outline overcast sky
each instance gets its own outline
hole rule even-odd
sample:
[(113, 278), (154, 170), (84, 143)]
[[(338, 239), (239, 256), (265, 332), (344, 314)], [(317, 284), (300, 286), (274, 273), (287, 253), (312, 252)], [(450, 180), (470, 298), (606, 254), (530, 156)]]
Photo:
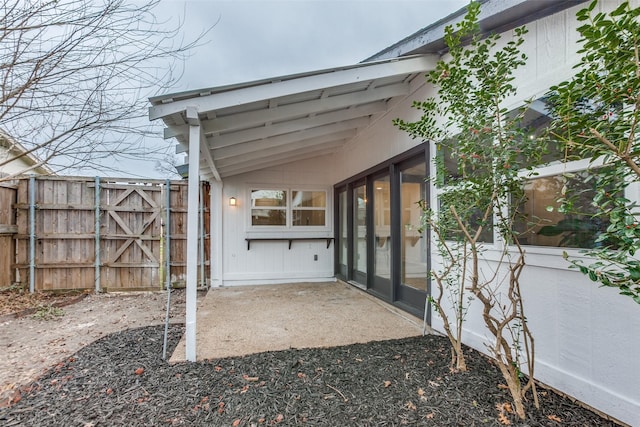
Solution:
[[(157, 18), (162, 20), (182, 18), (184, 34), (187, 39), (215, 24), (204, 40), (204, 44), (195, 50), (184, 66), (184, 73), (174, 92), (211, 87), (352, 64), (359, 62), (466, 5), (469, 0), (288, 0), (284, 1), (264, 0), (162, 0), (158, 7)], [(135, 164), (131, 168), (139, 173), (143, 170), (148, 177), (161, 178), (151, 165)], [(158, 143), (175, 145), (175, 140), (163, 141), (159, 136)]]

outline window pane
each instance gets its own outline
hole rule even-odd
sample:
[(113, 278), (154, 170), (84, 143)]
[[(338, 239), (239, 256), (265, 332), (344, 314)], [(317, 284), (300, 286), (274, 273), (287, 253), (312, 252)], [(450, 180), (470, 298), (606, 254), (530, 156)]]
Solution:
[(286, 220), (287, 192), (284, 190), (252, 190), (251, 195), (251, 208), (252, 225), (263, 226), (286, 226)]
[(326, 207), (326, 193), (323, 191), (292, 191), (292, 205), (294, 208), (299, 207), (311, 207), (322, 208)]
[[(460, 151), (457, 138), (453, 137), (437, 144), (436, 160), (437, 166), (437, 185), (441, 187), (445, 186), (454, 185), (467, 179), (476, 176), (484, 176), (490, 173), (491, 161), (487, 156), (487, 153), (465, 153)], [(487, 144), (492, 144), (491, 138), (489, 134), (483, 136)]]
[(286, 225), (286, 211), (281, 209), (252, 209), (252, 225), (263, 225), (278, 226), (282, 226)]
[(325, 210), (301, 210), (293, 209), (293, 226), (325, 226)]
[(392, 237), (390, 227), (390, 176), (385, 176), (377, 179), (373, 182), (374, 190), (373, 204), (374, 214), (374, 218), (375, 246), (374, 271), (377, 276), (385, 278), (390, 278), (391, 268), (391, 258), (390, 254), (392, 245), (391, 242)]
[(345, 277), (347, 273), (347, 258), (348, 254), (347, 250), (348, 238), (347, 240), (348, 222), (348, 215), (347, 192), (348, 191), (344, 190), (339, 193), (339, 242), (338, 246), (339, 252), (339, 261), (341, 272)]
[(427, 241), (422, 230), (422, 210), (418, 202), (426, 198), (426, 184), (427, 174), (425, 162), (401, 171), (401, 205), (402, 209), (401, 252), (401, 264), (402, 284), (419, 290), (426, 291), (427, 287), (428, 268), (427, 263)]
[(436, 145), (437, 152), (436, 159), (440, 164), (438, 170), (438, 186), (448, 185), (462, 177), (458, 165), (457, 157), (454, 157), (452, 146), (455, 144), (454, 140), (448, 140)]
[[(549, 111), (545, 98), (541, 98), (532, 102), (525, 111), (518, 109), (512, 111), (507, 115), (513, 118), (520, 114), (520, 119), (517, 123), (517, 127), (521, 129), (524, 133), (517, 138), (528, 138), (532, 139), (546, 137), (547, 130), (551, 122)], [(532, 163), (543, 164), (563, 159), (564, 153), (556, 141), (550, 141), (547, 151), (538, 158), (521, 156), (518, 160), (518, 164), (525, 166), (536, 166), (536, 164), (530, 164), (529, 160), (536, 160)]]
[(252, 207), (282, 207), (286, 206), (286, 191), (280, 190), (253, 190), (251, 194), (251, 199)]
[[(476, 201), (473, 195), (468, 195), (469, 204), (465, 206), (456, 206), (457, 212), (468, 231), (472, 235), (474, 235), (481, 226), (482, 228), (477, 242), (493, 243), (493, 216), (489, 215), (485, 221), (484, 216), (486, 207), (490, 203), (489, 199)], [(465, 237), (449, 208), (451, 199), (460, 200), (461, 196), (452, 190), (448, 192), (441, 194), (438, 199), (439, 205), (439, 213), (438, 220), (447, 240), (464, 240)]]
[(558, 140), (558, 135), (566, 134), (566, 130), (558, 129), (551, 131), (549, 128), (552, 122), (548, 100), (545, 96), (532, 102), (526, 110), (519, 109), (513, 110), (507, 114), (512, 118), (520, 115), (520, 119), (516, 125), (524, 133), (517, 138), (546, 138), (546, 151), (532, 155), (524, 153), (518, 158), (518, 163), (524, 167), (530, 167), (550, 163), (556, 161), (570, 161), (577, 160), (581, 158), (571, 147), (567, 147)]
[[(582, 171), (569, 178), (562, 175), (558, 175), (530, 180), (525, 185), (525, 201), (520, 204), (519, 213), (516, 230), (521, 233), (520, 244), (546, 246), (585, 248), (593, 248), (600, 233), (606, 230), (609, 222), (602, 218), (594, 216), (596, 209), (593, 205), (593, 200), (596, 195), (594, 179), (587, 179), (594, 171)], [(563, 186), (572, 196), (573, 210), (569, 213), (564, 213), (559, 199), (563, 198)]]
[(353, 243), (354, 270), (365, 273), (366, 275), (367, 269), (366, 231), (367, 215), (366, 203), (367, 205), (366, 192), (366, 187), (364, 184), (353, 189), (353, 221), (354, 225), (353, 234)]

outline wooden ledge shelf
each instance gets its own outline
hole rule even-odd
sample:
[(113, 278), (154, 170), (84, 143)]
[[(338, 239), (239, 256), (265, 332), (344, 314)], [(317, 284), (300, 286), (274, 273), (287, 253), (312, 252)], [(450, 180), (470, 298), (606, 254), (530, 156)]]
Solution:
[(250, 246), (252, 241), (288, 241), (288, 249), (290, 250), (293, 241), (310, 241), (325, 240), (327, 249), (329, 248), (331, 243), (334, 239), (333, 237), (329, 238), (325, 237), (285, 237), (281, 238), (275, 237), (260, 238), (256, 237), (257, 238), (246, 238), (247, 246), (247, 250), (250, 250)]

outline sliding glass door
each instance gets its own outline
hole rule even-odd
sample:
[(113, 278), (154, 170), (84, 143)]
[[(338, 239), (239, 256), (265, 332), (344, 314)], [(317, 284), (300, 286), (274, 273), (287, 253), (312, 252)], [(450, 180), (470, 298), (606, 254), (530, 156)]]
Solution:
[(425, 180), (428, 176), (426, 144), (407, 155), (392, 160), (368, 172), (336, 186), (336, 275), (369, 291), (382, 299), (420, 316), (424, 313), (426, 297), (429, 291), (429, 243), (421, 222), (422, 212), (419, 202), (428, 199), (428, 186)]

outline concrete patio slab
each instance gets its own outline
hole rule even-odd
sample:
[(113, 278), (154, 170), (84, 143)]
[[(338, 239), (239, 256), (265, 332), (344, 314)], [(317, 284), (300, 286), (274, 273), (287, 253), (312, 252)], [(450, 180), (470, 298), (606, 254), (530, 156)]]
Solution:
[[(335, 282), (286, 284), (211, 289), (199, 304), (197, 309), (196, 332), (197, 343), (196, 354), (198, 360), (207, 360), (270, 351), (300, 348), (326, 347), (416, 336), (422, 334), (422, 320), (396, 308), (348, 284), (339, 281)], [(185, 338), (183, 337), (170, 359), (172, 363), (185, 361)]]

